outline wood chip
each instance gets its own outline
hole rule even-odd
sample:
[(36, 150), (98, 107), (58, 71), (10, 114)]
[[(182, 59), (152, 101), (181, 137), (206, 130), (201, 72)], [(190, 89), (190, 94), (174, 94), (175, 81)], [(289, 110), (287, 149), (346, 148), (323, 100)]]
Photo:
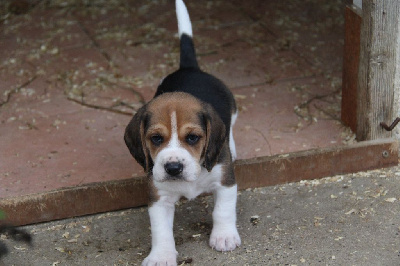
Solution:
[(57, 247), (54, 249), (60, 252), (65, 253), (65, 249), (61, 247)]
[(234, 97), (236, 99), (246, 99), (247, 97), (248, 96), (244, 95), (235, 94)]
[(357, 210), (356, 209), (352, 209), (344, 214), (348, 215), (352, 214), (357, 213)]
[(388, 198), (384, 200), (387, 202), (393, 203), (398, 199), (395, 198)]
[(251, 216), (250, 222), (254, 225), (257, 225), (259, 223), (260, 219), (261, 218), (257, 215), (253, 215), (255, 216)]
[(21, 251), (25, 250), (28, 248), (22, 247), (14, 246), (14, 249)]

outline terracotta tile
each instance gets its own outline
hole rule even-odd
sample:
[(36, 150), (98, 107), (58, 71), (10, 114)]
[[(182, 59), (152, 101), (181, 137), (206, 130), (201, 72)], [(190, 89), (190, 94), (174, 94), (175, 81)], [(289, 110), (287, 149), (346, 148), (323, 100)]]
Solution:
[(7, 68), (0, 69), (0, 102), (5, 101), (8, 94), (17, 89), (24, 84), (29, 82), (30, 80), (34, 78), (35, 74), (35, 70), (29, 64), (23, 63), (21, 64), (15, 64), (17, 65), (12, 64), (12, 66), (7, 66)]
[(106, 7), (101, 5), (97, 6), (91, 6), (83, 8), (73, 8), (72, 13), (79, 22), (87, 31), (90, 36), (97, 39), (110, 38), (118, 36), (122, 36), (129, 33), (130, 30), (137, 27), (143, 23), (140, 17), (133, 13), (130, 8), (128, 8), (123, 5), (113, 6), (111, 5)]
[[(123, 141), (124, 129), (131, 117), (103, 111), (90, 109), (67, 100), (64, 95), (53, 91), (44, 95), (37, 93), (17, 93), (7, 105), (3, 106), (0, 119), (2, 125), (0, 129), (2, 154), (0, 181), (0, 193), (2, 197), (20, 195), (89, 183), (113, 179), (124, 179), (136, 174), (143, 174), (140, 167), (134, 163)], [(31, 84), (31, 90), (36, 92), (43, 84), (37, 82)]]
[(292, 49), (313, 65), (316, 71), (328, 71), (341, 68), (342, 62), (344, 15), (344, 2), (340, 0), (332, 1), (292, 1), (288, 2), (276, 1), (266, 1), (252, 0), (248, 3), (244, 4), (237, 2), (249, 16), (258, 21), (269, 31), (275, 35), (280, 46), (285, 49)]
[(312, 71), (306, 62), (295, 54), (288, 51), (278, 52), (272, 47), (267, 44), (261, 47), (253, 48), (247, 44), (238, 43), (238, 44), (227, 47), (215, 54), (207, 56), (200, 57), (199, 62), (204, 70), (215, 75), (224, 81), (230, 88), (248, 86), (259, 84), (265, 84), (288, 78), (298, 78), (312, 75)]
[[(111, 2), (106, 5), (100, 1), (85, 3), (77, 1), (42, 1), (25, 15), (13, 15), (1, 26), (0, 43), (0, 102), (6, 100), (7, 91), (13, 91), (9, 101), (0, 108), (0, 198), (29, 194), (101, 181), (129, 178), (133, 175), (143, 175), (141, 168), (133, 160), (123, 142), (123, 132), (133, 112), (152, 97), (161, 78), (178, 68), (179, 52), (174, 2), (170, 1), (142, 1)], [(342, 26), (341, 3), (334, 1), (292, 1), (288, 2), (252, 0), (251, 1), (186, 1), (194, 27), (194, 38), (201, 68), (220, 78), (231, 87), (237, 99), (240, 112), (234, 132), (239, 158), (249, 158), (341, 144), (352, 140), (351, 132), (337, 121), (340, 111)]]
[[(238, 147), (238, 157), (244, 159), (260, 156), (271, 155), (334, 145), (341, 145), (344, 138), (348, 137), (349, 133), (336, 118), (340, 118), (340, 96), (337, 88), (332, 87), (321, 79), (316, 81), (310, 78), (306, 78), (293, 82), (279, 82), (269, 85), (264, 85), (247, 88), (233, 89), (240, 111), (234, 135)], [(297, 108), (311, 99), (315, 99), (302, 108)]]
[(136, 87), (151, 87), (156, 88), (160, 82), (165, 76), (178, 68), (177, 52), (171, 53), (170, 52), (174, 45), (169, 46), (165, 45), (153, 44), (133, 46), (123, 44), (114, 49), (112, 45), (103, 44), (104, 51), (109, 55), (114, 67), (113, 71), (114, 71), (120, 75), (122, 79), (128, 80)]

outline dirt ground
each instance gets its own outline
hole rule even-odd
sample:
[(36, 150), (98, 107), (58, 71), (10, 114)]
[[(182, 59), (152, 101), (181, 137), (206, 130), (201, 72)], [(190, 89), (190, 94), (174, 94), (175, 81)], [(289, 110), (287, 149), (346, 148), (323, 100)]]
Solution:
[[(239, 193), (237, 210), (238, 216), (237, 224), (242, 240), (242, 245), (233, 252), (220, 253), (208, 247), (208, 239), (212, 227), (211, 216), (213, 201), (211, 196), (205, 196), (189, 202), (180, 202), (176, 209), (174, 232), (180, 263), (194, 265), (398, 265), (400, 260), (400, 200), (400, 167), (326, 178), (321, 180), (306, 181), (270, 187), (246, 190)], [(11, 252), (0, 265), (139, 265), (150, 250), (150, 233), (147, 207), (131, 209), (23, 227), (34, 235), (33, 247), (13, 242), (1, 235)]]

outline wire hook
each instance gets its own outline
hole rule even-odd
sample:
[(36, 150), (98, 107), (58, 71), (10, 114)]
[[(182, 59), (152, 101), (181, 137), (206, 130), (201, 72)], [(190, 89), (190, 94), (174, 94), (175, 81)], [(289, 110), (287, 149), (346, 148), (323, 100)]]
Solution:
[(380, 125), (382, 127), (387, 131), (392, 131), (400, 121), (400, 117), (397, 117), (391, 125), (389, 127), (385, 122), (381, 122)]

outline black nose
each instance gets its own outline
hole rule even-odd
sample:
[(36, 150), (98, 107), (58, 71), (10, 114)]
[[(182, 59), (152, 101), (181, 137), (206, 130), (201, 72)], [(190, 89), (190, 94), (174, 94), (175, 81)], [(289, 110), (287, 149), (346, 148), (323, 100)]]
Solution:
[(183, 164), (179, 162), (169, 162), (171, 163), (166, 163), (164, 166), (165, 170), (168, 174), (172, 176), (176, 176), (180, 174), (183, 170)]

